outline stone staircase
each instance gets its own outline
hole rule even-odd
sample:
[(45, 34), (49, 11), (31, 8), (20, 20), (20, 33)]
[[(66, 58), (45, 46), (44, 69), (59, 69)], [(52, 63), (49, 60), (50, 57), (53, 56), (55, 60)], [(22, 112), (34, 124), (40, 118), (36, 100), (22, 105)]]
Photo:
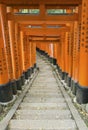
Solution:
[(28, 92), (24, 98), (22, 103), (20, 104), (19, 108), (16, 112), (12, 120), (10, 121), (9, 126), (9, 130), (77, 130), (77, 127), (70, 111), (63, 96), (59, 87), (53, 74), (53, 70), (49, 63), (45, 58), (45, 60), (39, 57), (37, 57), (37, 63), (40, 69), (40, 71), (37, 77), (30, 88)]

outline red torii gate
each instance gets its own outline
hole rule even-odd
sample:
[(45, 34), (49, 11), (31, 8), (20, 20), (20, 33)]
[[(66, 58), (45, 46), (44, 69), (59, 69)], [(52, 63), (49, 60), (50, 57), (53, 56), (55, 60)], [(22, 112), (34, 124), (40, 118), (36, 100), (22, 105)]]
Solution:
[[(31, 1), (25, 0), (14, 1), (10, 0), (0, 0), (0, 22), (1, 34), (0, 41), (1, 39), (0, 50), (0, 85), (1, 83), (0, 92), (0, 102), (7, 102), (13, 99), (13, 94), (14, 94), (16, 94), (18, 89), (21, 89), (22, 84), (24, 84), (23, 80), (25, 75), (26, 79), (30, 75), (36, 65), (36, 59), (35, 61), (36, 51), (36, 46), (37, 44), (37, 48), (41, 53), (43, 50), (43, 54), (48, 55), (48, 59), (54, 60), (54, 64), (56, 64), (61, 75), (62, 79), (63, 79), (67, 82), (68, 86), (72, 88), (72, 92), (76, 95), (77, 101), (80, 103), (84, 103), (88, 102), (88, 87), (87, 72), (88, 56), (87, 33), (87, 6), (87, 1), (85, 0), (70, 0), (72, 1), (66, 0), (53, 0), (55, 1), (47, 0), (41, 0), (43, 1), (37, 0), (29, 0)], [(36, 16), (26, 15), (19, 14), (19, 9), (25, 9), (23, 8), (30, 9), (38, 9), (40, 10), (40, 14)], [(56, 16), (46, 14), (47, 9), (66, 9), (66, 14)], [(59, 28), (47, 28), (47, 25), (54, 25), (62, 26)], [(27, 28), (28, 24), (30, 26), (36, 25), (38, 26), (42, 26), (42, 28)], [(13, 89), (13, 93), (12, 92), (11, 88)], [(3, 94), (1, 93), (3, 90)], [(74, 10), (74, 12), (71, 11)]]

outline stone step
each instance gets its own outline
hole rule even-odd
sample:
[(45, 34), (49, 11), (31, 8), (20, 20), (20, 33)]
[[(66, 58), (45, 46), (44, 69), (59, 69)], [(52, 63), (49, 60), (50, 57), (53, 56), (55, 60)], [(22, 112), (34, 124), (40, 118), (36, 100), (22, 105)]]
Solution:
[(55, 94), (56, 93), (60, 93), (60, 91), (54, 90), (50, 89), (52, 90), (43, 89), (45, 90), (41, 89), (37, 90), (39, 89), (31, 89), (27, 92), (32, 93), (51, 93)]
[(53, 77), (53, 75), (52, 70), (49, 74), (49, 75), (48, 77), (47, 73), (40, 73), (39, 72), (38, 77), (43, 77), (43, 76), (48, 78), (50, 76), (52, 79)]
[(76, 130), (76, 126), (74, 121), (71, 119), (56, 120), (25, 120), (27, 119), (23, 120), (17, 120), (13, 119), (15, 120), (11, 120), (9, 125), (10, 129), (11, 130)]
[[(43, 77), (44, 76), (45, 78), (45, 75), (48, 79), (49, 77), (45, 71), (44, 73), (40, 73), (39, 72), (38, 77)], [(49, 71), (49, 75), (51, 76), (52, 79), (54, 77), (53, 74), (52, 70), (50, 73)]]
[[(41, 81), (45, 79), (45, 81), (57, 82), (56, 81), (54, 77), (47, 77), (47, 80), (46, 77), (42, 76), (38, 76)], [(37, 78), (36, 81), (38, 80)]]
[(75, 121), (72, 118), (71, 112), (70, 111), (60, 90), (58, 86), (55, 78), (53, 74), (53, 70), (54, 71), (50, 65), (50, 64), (46, 58), (42, 59), (41, 58), (37, 56), (37, 60), (39, 68), (39, 73), (37, 77), (30, 88), (28, 92), (24, 98), (22, 103), (21, 103), (12, 120), (11, 120), (9, 124), (10, 130), (77, 130)]
[[(41, 84), (42, 83), (46, 84), (46, 83), (50, 85), (50, 82), (51, 84), (57, 84), (56, 81), (52, 81), (52, 80), (47, 80), (44, 78), (44, 79), (40, 79), (41, 78), (38, 79), (33, 84), (38, 83)], [(39, 79), (40, 79), (40, 80)]]
[[(38, 64), (41, 69), (42, 67), (42, 70), (46, 69), (50, 70), (48, 69), (52, 69), (50, 65), (51, 64), (49, 64), (46, 62), (42, 64)], [(49, 67), (47, 68), (44, 67)]]
[(51, 82), (38, 82), (40, 81), (33, 83), (32, 86), (35, 87), (53, 87), (54, 90), (55, 86), (57, 89), (58, 87), (57, 83)]
[(25, 109), (27, 110), (17, 110), (16, 113), (16, 119), (22, 119), (37, 120), (45, 120), (46, 119), (51, 120), (54, 119), (52, 120), (57, 119), (71, 119), (72, 118), (71, 114), (69, 110), (31, 110)]
[(41, 79), (39, 82), (39, 78), (38, 80), (35, 80), (37, 81), (33, 83), (36, 83), (41, 84), (42, 83), (52, 85), (52, 84), (56, 84), (57, 85), (56, 81), (52, 81), (43, 79), (43, 82)]
[(43, 86), (45, 87), (38, 85), (40, 86), (36, 85), (36, 86), (33, 85), (30, 89), (30, 90), (34, 90), (38, 91), (38, 90), (42, 91), (40, 90), (49, 91), (56, 91), (61, 90), (57, 87), (51, 86), (46, 85), (48, 86)]
[(37, 90), (41, 89), (46, 90), (44, 89), (52, 90), (56, 90), (56, 91), (60, 90), (57, 85), (56, 87), (53, 86), (34, 86), (33, 84), (32, 89), (37, 89)]
[(62, 96), (63, 97), (59, 92), (59, 94), (57, 93), (50, 93), (46, 92), (48, 93), (41, 92), (43, 93), (39, 92), (36, 92), (38, 93), (34, 92), (29, 93), (31, 92), (27, 93), (25, 97), (29, 97), (29, 98), (33, 97), (37, 98), (35, 97), (41, 97), (39, 98), (43, 97), (48, 98), (55, 97), (53, 98), (57, 97), (58, 98)]
[(47, 83), (49, 84), (45, 83), (41, 84), (37, 83), (32, 85), (34, 87), (38, 86), (41, 87), (49, 87), (47, 86), (54, 87), (58, 87), (57, 84), (53, 84), (49, 83), (51, 84)]
[(38, 94), (47, 95), (54, 95), (57, 94), (55, 95), (60, 94), (62, 93), (60, 91), (56, 92), (50, 91), (51, 92), (47, 91), (35, 91), (29, 90), (27, 94), (29, 95), (30, 94), (37, 95), (35, 94), (40, 95)]
[(43, 68), (39, 71), (41, 72), (45, 72), (46, 73), (45, 71), (51, 72), (53, 70), (50, 68)]
[(54, 97), (50, 98), (46, 98), (42, 97), (43, 98), (37, 97), (36, 96), (36, 100), (34, 96), (34, 99), (32, 96), (30, 99), (26, 97), (23, 99), (23, 102), (34, 103), (58, 103), (65, 102), (65, 99), (61, 97), (57, 98), (52, 98)]
[(20, 107), (19, 105), (20, 109), (26, 109), (30, 110), (28, 109), (33, 110), (48, 110), (46, 109), (53, 110), (51, 109), (55, 110), (53, 109), (58, 110), (56, 109), (61, 110), (63, 110), (66, 109), (64, 110), (68, 109), (66, 103), (21, 103)]
[(58, 94), (56, 95), (50, 94), (52, 95), (46, 94), (42, 93), (44, 94), (40, 93), (41, 94), (34, 94), (36, 95), (30, 94), (28, 95), (30, 96), (25, 96), (25, 98), (30, 98), (28, 99), (35, 98), (35, 101), (37, 97), (37, 99), (39, 98), (43, 99), (42, 98), (46, 100), (46, 98), (53, 98), (51, 97), (55, 98), (59, 98), (62, 97), (62, 98), (64, 97), (60, 94), (59, 96)]
[(41, 69), (43, 68), (38, 67), (40, 68), (38, 76), (46, 75), (47, 78), (49, 74), (50, 76), (54, 76), (53, 75), (52, 71), (48, 71), (50, 72), (46, 71), (48, 72), (48, 75), (47, 74), (45, 71), (41, 72)]

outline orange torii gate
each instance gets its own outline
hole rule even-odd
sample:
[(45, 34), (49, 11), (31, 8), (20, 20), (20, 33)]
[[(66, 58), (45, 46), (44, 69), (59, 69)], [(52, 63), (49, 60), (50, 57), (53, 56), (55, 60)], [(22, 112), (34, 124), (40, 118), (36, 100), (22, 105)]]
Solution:
[[(88, 53), (87, 36), (88, 38), (87, 29), (87, 4), (86, 0), (70, 0), (72, 1), (66, 0), (53, 0), (55, 1), (47, 0), (41, 0), (43, 1), (37, 0), (29, 0), (31, 1), (25, 0), (14, 1), (10, 0), (0, 0), (0, 22), (1, 34), (0, 41), (1, 39), (0, 50), (0, 87), (0, 102), (7, 102), (13, 99), (13, 94), (17, 94), (17, 90), (21, 90), (24, 83), (24, 76), (27, 80), (33, 71), (36, 66), (36, 47), (39, 52), (47, 57), (50, 61), (52, 63), (57, 66), (61, 79), (65, 81), (69, 87), (71, 87), (72, 92), (76, 95), (77, 101), (80, 103), (87, 103), (88, 101), (88, 84), (87, 75), (88, 68), (87, 70), (88, 60)], [(27, 14), (28, 15), (19, 13), (19, 9), (39, 9), (40, 13), (39, 14), (35, 16)], [(66, 14), (61, 15), (60, 13), (57, 17), (57, 15), (50, 15), (45, 12), (49, 9), (66, 9)], [(32, 28), (32, 25), (33, 26), (41, 26), (41, 28)], [(53, 26), (56, 28), (48, 28), (48, 26)], [(57, 28), (54, 26), (58, 26)]]

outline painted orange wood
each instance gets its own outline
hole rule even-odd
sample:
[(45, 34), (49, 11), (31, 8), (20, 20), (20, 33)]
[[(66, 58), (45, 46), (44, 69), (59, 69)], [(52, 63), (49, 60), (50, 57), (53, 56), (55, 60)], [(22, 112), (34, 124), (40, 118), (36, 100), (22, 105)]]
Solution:
[(64, 52), (65, 56), (65, 71), (68, 75), (69, 71), (69, 42), (68, 37), (69, 39), (69, 34), (70, 33), (66, 32), (65, 37), (65, 45), (64, 49), (65, 53)]
[(6, 53), (4, 41), (3, 36), (2, 28), (1, 21), (0, 22), (0, 31), (1, 29), (0, 34), (0, 84), (5, 84), (9, 82), (9, 76), (7, 64)]
[[(7, 0), (9, 1), (5, 0), (4, 1), (2, 0), (1, 1), (1, 2), (6, 4), (9, 5), (13, 5), (11, 6), (15, 5), (19, 6), (17, 5), (24, 5), (22, 6), (27, 5), (25, 6), (32, 5), (37, 5), (41, 4), (41, 1), (37, 0), (36, 1), (34, 0), (29, 0), (31, 1), (25, 0), (25, 3), (24, 0), (18, 0), (20, 1), (16, 0), (14, 1), (10, 0)], [(67, 0), (63, 0), (63, 3), (62, 0), (57, 0), (59, 1), (55, 0), (54, 1), (48, 0), (42, 0), (42, 3), (46, 3), (46, 5), (57, 5), (55, 4), (60, 5), (68, 5), (66, 6), (70, 5), (74, 5), (73, 6), (83, 3), (82, 2), (81, 0), (74, 0), (76, 1), (72, 0), (71, 1)]]
[(13, 78), (13, 74), (12, 65), (11, 52), (10, 44), (9, 37), (8, 26), (8, 22), (6, 18), (6, 13), (7, 9), (6, 11), (6, 6), (2, 4), (0, 4), (0, 16), (1, 22), (1, 26), (3, 37), (4, 46), (6, 51), (6, 58), (8, 66), (9, 80), (12, 80)]
[(82, 86), (88, 87), (88, 32), (87, 34), (88, 30), (88, 23), (87, 25), (88, 21), (88, 4), (86, 0), (83, 0), (82, 9), (82, 17), (81, 26), (82, 24), (81, 31), (81, 35), (80, 50), (80, 54), (79, 69), (79, 84)]
[(61, 35), (61, 68), (62, 72), (65, 72), (65, 33), (64, 31)]

